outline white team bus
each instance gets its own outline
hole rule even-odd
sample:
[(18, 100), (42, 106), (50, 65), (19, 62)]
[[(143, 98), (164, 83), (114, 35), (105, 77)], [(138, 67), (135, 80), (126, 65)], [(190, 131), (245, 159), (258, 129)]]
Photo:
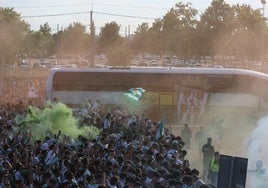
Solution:
[[(46, 99), (51, 100), (56, 99), (71, 106), (79, 105), (82, 101), (89, 100), (93, 101), (98, 100), (103, 104), (110, 105), (125, 105), (129, 106), (133, 105), (133, 108), (140, 108), (149, 114), (154, 118), (158, 119), (165, 113), (169, 120), (175, 123), (180, 122), (180, 123), (187, 122), (192, 123), (202, 120), (202, 115), (206, 112), (216, 113), (220, 108), (225, 110), (222, 113), (232, 114), (232, 110), (250, 110), (255, 112), (256, 110), (266, 108), (266, 101), (268, 90), (268, 77), (266, 74), (254, 71), (240, 69), (194, 68), (137, 68), (115, 68), (93, 69), (74, 69), (62, 68), (51, 69), (46, 84)], [(130, 103), (124, 94), (130, 89), (140, 87), (146, 90), (146, 91), (138, 103), (138, 105)]]

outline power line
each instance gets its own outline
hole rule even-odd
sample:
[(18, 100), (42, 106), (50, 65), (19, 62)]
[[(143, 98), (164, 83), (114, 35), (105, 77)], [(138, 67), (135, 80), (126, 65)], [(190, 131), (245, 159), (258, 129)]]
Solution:
[[(83, 14), (87, 14), (91, 13), (88, 11), (84, 11), (86, 12), (79, 12), (69, 13), (55, 14), (39, 15), (23, 16), (20, 17), (25, 18), (29, 18), (46, 17), (50, 17), (61, 16), (72, 15)], [(94, 11), (93, 13), (98, 14), (113, 16), (122, 17), (130, 18), (145, 19), (149, 19), (154, 20), (157, 18), (147, 17), (133, 16), (129, 15), (113, 14), (113, 13), (97, 12)]]
[(87, 14), (90, 12), (88, 11), (84, 12), (79, 12), (69, 13), (55, 14), (40, 15), (23, 16), (20, 17), (24, 18), (28, 18), (43, 17), (47, 17), (62, 16), (70, 15), (81, 14)]
[(109, 6), (124, 7), (131, 8), (146, 9), (159, 9), (163, 10), (165, 9), (169, 9), (171, 8), (159, 7), (153, 7), (141, 6), (137, 6), (123, 5), (108, 4), (94, 4), (92, 5), (103, 6)]
[(27, 6), (15, 7), (12, 8), (16, 9), (20, 9), (37, 8), (45, 8), (62, 7), (66, 7), (83, 6), (90, 6), (88, 5), (97, 6), (105, 6), (112, 7), (110, 6), (117, 7), (123, 7), (130, 8), (147, 9), (162, 9), (162, 10), (166, 9), (170, 9), (171, 8), (159, 7), (151, 7), (147, 6), (149, 7), (137, 6), (124, 5), (114, 4), (108, 4), (92, 3), (87, 3), (85, 4), (76, 4), (60, 5), (54, 5), (38, 6)]
[(93, 13), (105, 15), (115, 16), (122, 17), (132, 18), (145, 19), (150, 19), (155, 20), (156, 18), (149, 17), (145, 17), (133, 16), (128, 15), (114, 14), (110, 13), (96, 12), (94, 11)]

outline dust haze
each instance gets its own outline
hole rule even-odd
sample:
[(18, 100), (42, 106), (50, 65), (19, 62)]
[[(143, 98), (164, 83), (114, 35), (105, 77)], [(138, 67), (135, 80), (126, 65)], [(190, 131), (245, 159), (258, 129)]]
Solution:
[[(198, 147), (195, 143), (195, 134), (199, 129), (202, 126), (206, 132), (208, 137), (212, 137), (212, 143), (217, 151), (224, 155), (230, 155), (228, 156), (247, 158), (248, 160), (248, 169), (251, 170), (256, 169), (256, 162), (261, 159), (267, 169), (268, 165), (268, 158), (267, 160), (268, 144), (268, 116), (267, 105), (264, 98), (254, 96), (244, 95), (236, 95), (228, 98), (224, 97), (221, 98), (221, 95), (217, 96), (217, 104), (215, 103), (211, 106), (207, 107), (202, 116), (195, 124), (189, 126), (193, 133), (191, 141), (191, 147), (188, 153), (188, 158), (190, 162), (191, 168), (196, 168), (202, 171), (202, 157), (198, 152)], [(224, 131), (222, 139), (219, 139), (217, 131), (217, 122), (221, 122)], [(249, 173), (247, 175), (247, 186), (251, 186), (255, 176)], [(183, 124), (177, 129), (172, 132), (177, 135), (180, 135), (183, 128)]]

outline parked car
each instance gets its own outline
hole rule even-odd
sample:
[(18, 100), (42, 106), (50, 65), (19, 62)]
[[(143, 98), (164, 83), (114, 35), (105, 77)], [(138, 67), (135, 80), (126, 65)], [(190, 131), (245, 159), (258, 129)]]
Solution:
[(213, 68), (223, 68), (223, 66), (221, 65), (213, 65)]
[(46, 68), (51, 67), (50, 62), (49, 62), (45, 59), (40, 59), (39, 62), (40, 65), (46, 67)]
[(30, 65), (29, 61), (23, 60), (18, 64), (19, 67), (24, 68), (29, 68), (30, 66)]
[(157, 66), (158, 66), (158, 64), (157, 60), (152, 60), (150, 64), (150, 66), (154, 67)]
[(55, 59), (51, 60), (50, 59), (49, 66), (52, 67), (53, 67), (57, 65), (58, 64), (57, 60), (53, 60)]
[(65, 64), (57, 64), (52, 67), (53, 68), (60, 68), (64, 67)]
[(89, 62), (86, 60), (81, 60), (79, 64), (79, 68), (89, 68)]
[(196, 63), (198, 64), (194, 64), (194, 67), (197, 68), (201, 68), (202, 66), (203, 65)]
[(148, 66), (148, 65), (145, 61), (141, 61), (139, 64), (139, 66)]
[(77, 65), (76, 64), (72, 64), (68, 63), (69, 64), (59, 64), (54, 67), (63, 68), (77, 68)]
[(77, 68), (76, 64), (66, 64), (65, 63), (64, 68)]
[(94, 68), (104, 68), (106, 67), (102, 64), (96, 64), (95, 63)]
[(33, 69), (43, 68), (47, 68), (47, 66), (43, 64), (42, 64), (39, 62), (35, 62), (33, 65)]

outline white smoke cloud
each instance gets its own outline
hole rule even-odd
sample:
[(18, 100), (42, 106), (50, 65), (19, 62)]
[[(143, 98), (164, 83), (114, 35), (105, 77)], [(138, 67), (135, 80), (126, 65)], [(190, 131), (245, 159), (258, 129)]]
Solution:
[[(266, 170), (266, 174), (268, 173), (267, 169), (268, 161), (268, 116), (265, 116), (258, 120), (256, 128), (254, 129), (249, 138), (248, 143), (248, 166), (247, 183), (247, 187), (251, 188), (252, 187), (256, 187), (256, 182), (261, 180), (257, 179), (256, 178), (256, 173), (250, 171), (254, 171), (255, 168), (256, 170), (256, 162), (260, 159), (263, 163), (264, 167)], [(263, 179), (266, 183), (267, 186), (267, 179)]]

